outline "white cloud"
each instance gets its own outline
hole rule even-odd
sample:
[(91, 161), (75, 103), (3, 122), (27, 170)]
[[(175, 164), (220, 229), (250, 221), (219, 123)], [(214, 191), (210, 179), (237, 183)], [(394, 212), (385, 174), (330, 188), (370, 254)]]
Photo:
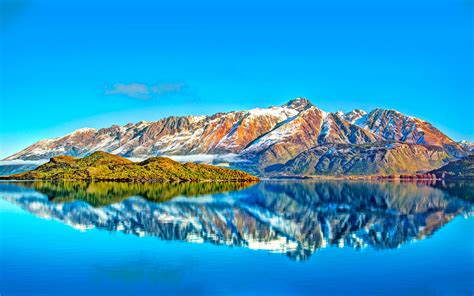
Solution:
[(150, 87), (151, 93), (158, 95), (163, 95), (172, 93), (176, 93), (182, 91), (185, 86), (184, 83), (161, 83)]
[(212, 154), (195, 154), (193, 155), (164, 155), (162, 156), (167, 157), (179, 162), (189, 162), (206, 163), (210, 164), (214, 163), (229, 162), (243, 162), (247, 160), (241, 158), (238, 154), (224, 154), (220, 155)]
[[(224, 154), (220, 155), (214, 154), (204, 154), (182, 155), (160, 155), (160, 156), (169, 158), (181, 163), (189, 162), (202, 163), (210, 164), (217, 163), (223, 163), (230, 162), (234, 163), (239, 162), (244, 162), (249, 161), (242, 158), (237, 154), (233, 154)], [(145, 160), (146, 158), (129, 157), (128, 159), (133, 161), (138, 162)]]
[(107, 95), (122, 95), (127, 96), (132, 98), (143, 99), (149, 99), (153, 97), (162, 96), (170, 94), (182, 92), (185, 87), (185, 83), (160, 83), (153, 85), (149, 85), (141, 83), (131, 83), (129, 84), (114, 84), (111, 88), (106, 90), (105, 93)]
[(149, 96), (149, 90), (147, 85), (143, 84), (136, 83), (132, 83), (130, 84), (116, 84), (110, 89), (105, 92), (108, 95), (123, 95), (135, 98), (145, 98)]

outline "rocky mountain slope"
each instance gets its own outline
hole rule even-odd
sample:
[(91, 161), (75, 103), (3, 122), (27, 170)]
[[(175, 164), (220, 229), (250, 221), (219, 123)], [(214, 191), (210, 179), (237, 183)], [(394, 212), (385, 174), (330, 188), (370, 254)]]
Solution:
[(153, 157), (141, 162), (136, 163), (120, 156), (115, 155), (104, 152), (95, 152), (90, 155), (83, 158), (76, 158), (69, 156), (60, 156), (51, 158), (50, 162), (46, 163), (31, 171), (0, 178), (1, 179), (30, 180), (85, 180), (92, 181), (96, 180), (119, 181), (228, 181), (258, 181), (258, 178), (241, 171), (235, 170), (203, 164), (187, 163), (183, 164), (164, 157)]
[(363, 144), (352, 145), (344, 144), (336, 144), (325, 146), (318, 146), (303, 152), (293, 159), (282, 165), (279, 164), (267, 167), (265, 172), (271, 175), (273, 173), (291, 175), (334, 175), (338, 176), (347, 175), (388, 175), (396, 173), (411, 173), (419, 171), (426, 171), (433, 167), (441, 167), (449, 156), (445, 150), (437, 146), (430, 146), (418, 144), (398, 143), (381, 143), (367, 145)]
[(438, 169), (432, 171), (429, 173), (437, 175), (435, 176), (442, 179), (459, 179), (474, 180), (474, 154), (467, 157), (459, 160), (453, 161)]
[[(330, 167), (335, 167), (331, 171), (361, 173), (365, 171), (348, 170), (346, 166), (355, 161), (369, 165), (374, 156), (373, 150), (379, 150), (383, 146), (385, 150), (392, 150), (385, 159), (387, 163), (373, 168), (370, 173), (385, 173), (390, 166), (394, 172), (411, 172), (435, 169), (444, 164), (440, 161), (467, 156), (471, 152), (467, 148), (451, 139), (429, 123), (420, 119), (405, 115), (393, 110), (376, 109), (370, 112), (356, 109), (347, 113), (341, 112), (329, 113), (321, 110), (304, 98), (297, 98), (281, 106), (215, 114), (210, 116), (199, 116), (169, 117), (153, 122), (140, 122), (123, 126), (114, 125), (108, 128), (97, 129), (84, 128), (59, 138), (42, 140), (7, 158), (7, 160), (33, 160), (49, 158), (59, 155), (84, 156), (100, 150), (126, 157), (145, 158), (158, 155), (176, 156), (209, 155), (228, 155), (237, 156), (231, 165), (262, 175), (269, 171), (275, 172), (275, 168), (287, 168), (312, 151), (333, 151), (328, 148), (337, 145), (342, 145), (353, 152), (358, 157), (332, 161), (330, 157), (324, 158)], [(420, 164), (416, 157), (427, 160), (428, 165), (415, 166), (405, 161), (413, 160)], [(329, 174), (329, 171), (314, 169), (316, 173)], [(313, 169), (298, 168), (299, 171), (312, 171)], [(393, 159), (399, 156), (404, 156), (399, 159)]]
[(457, 143), (459, 144), (464, 148), (472, 153), (474, 153), (474, 142), (471, 142), (464, 140)]

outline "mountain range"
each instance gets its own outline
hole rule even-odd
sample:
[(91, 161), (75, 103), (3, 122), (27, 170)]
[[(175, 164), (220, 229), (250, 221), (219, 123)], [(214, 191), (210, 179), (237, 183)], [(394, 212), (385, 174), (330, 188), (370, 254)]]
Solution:
[(219, 162), (263, 176), (284, 175), (348, 175), (412, 173), (429, 171), (440, 167), (450, 160), (465, 157), (472, 153), (472, 146), (468, 142), (457, 143), (428, 122), (393, 110), (377, 109), (367, 112), (357, 109), (347, 112), (325, 112), (304, 98), (297, 98), (281, 106), (220, 113), (208, 116), (173, 116), (152, 122), (142, 121), (121, 126), (117, 125), (102, 129), (83, 128), (58, 138), (42, 140), (6, 158), (6, 160), (34, 160), (47, 159), (58, 155), (85, 156), (99, 150), (130, 158), (145, 158), (160, 155), (188, 158), (195, 156), (200, 160), (212, 155)]

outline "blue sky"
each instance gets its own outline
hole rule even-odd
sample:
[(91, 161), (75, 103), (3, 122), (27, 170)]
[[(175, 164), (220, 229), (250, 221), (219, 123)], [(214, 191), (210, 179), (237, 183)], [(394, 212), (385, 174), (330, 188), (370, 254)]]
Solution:
[(469, 0), (423, 1), (298, 1), (58, 1), (4, 0), (2, 6), (0, 52), (1, 56), (0, 79), (0, 157), (4, 157), (42, 138), (59, 136), (81, 127), (100, 127), (144, 120), (154, 120), (171, 115), (202, 114), (282, 104), (295, 97), (304, 96), (325, 111), (350, 110), (357, 107), (368, 110), (376, 107), (389, 108), (430, 121), (456, 140), (465, 139), (474, 140), (473, 105), (474, 91), (473, 2)]

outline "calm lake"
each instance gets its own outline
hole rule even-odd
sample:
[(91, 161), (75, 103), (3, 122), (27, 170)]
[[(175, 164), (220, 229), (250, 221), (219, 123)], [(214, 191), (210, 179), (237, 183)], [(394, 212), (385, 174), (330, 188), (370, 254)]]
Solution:
[(0, 183), (0, 295), (285, 295), (472, 295), (474, 291), (474, 182), (430, 183), (391, 183), (330, 181), (263, 181), (257, 184), (224, 183), (188, 184), (68, 183), (32, 182)]

